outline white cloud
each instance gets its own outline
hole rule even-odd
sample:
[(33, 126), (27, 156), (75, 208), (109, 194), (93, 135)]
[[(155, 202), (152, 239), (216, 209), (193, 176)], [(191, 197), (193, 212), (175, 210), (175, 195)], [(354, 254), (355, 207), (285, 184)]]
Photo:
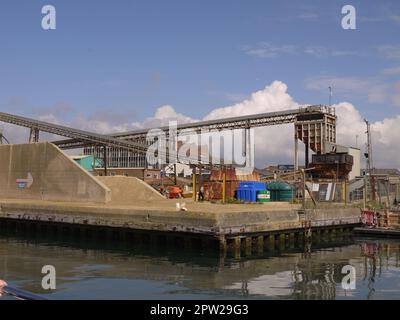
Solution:
[(397, 117), (391, 118), (387, 118), (381, 121), (376, 122), (372, 124), (372, 135), (374, 150), (374, 163), (376, 167), (389, 167), (400, 168), (400, 157), (399, 159), (400, 151), (399, 143), (400, 139), (400, 115), (395, 116)]
[[(287, 92), (287, 85), (279, 81), (275, 81), (270, 85), (254, 93), (247, 99), (241, 102), (231, 106), (216, 109), (209, 113), (203, 120), (207, 120), (238, 116), (294, 109), (298, 108), (299, 104), (295, 102)], [(259, 128), (255, 128), (256, 146), (255, 144), (256, 161), (256, 165), (262, 167), (272, 163), (293, 163), (293, 125), (283, 125), (282, 126)]]
[(261, 42), (257, 44), (250, 46), (244, 46), (243, 49), (246, 54), (256, 56), (262, 58), (272, 58), (277, 57), (283, 54), (295, 54), (296, 52), (296, 47), (292, 45), (274, 45), (267, 42)]
[(383, 85), (379, 85), (371, 86), (368, 90), (364, 91), (366, 92), (368, 97), (368, 101), (372, 103), (383, 103), (388, 100), (386, 99), (388, 98), (390, 89), (390, 85), (386, 84), (381, 84)]
[(400, 23), (400, 15), (393, 15), (389, 17), (391, 18), (390, 19), (395, 22), (398, 23)]
[(364, 93), (377, 82), (373, 79), (369, 78), (347, 77), (341, 77), (329, 76), (325, 75), (323, 76), (316, 76), (305, 79), (305, 85), (307, 89), (322, 91), (326, 92), (328, 87), (332, 86), (335, 92), (338, 93), (345, 94)]
[(386, 103), (391, 104), (396, 107), (400, 107), (400, 81), (398, 81), (393, 83), (376, 85), (370, 88), (368, 94), (368, 98), (369, 102), (378, 103)]
[[(286, 84), (275, 80), (272, 84), (252, 94), (242, 102), (225, 107), (215, 109), (201, 120), (206, 120), (285, 110), (298, 108), (300, 105), (288, 93)], [(294, 138), (293, 125), (282, 125), (262, 128), (256, 128), (255, 137), (256, 163), (258, 167), (279, 163), (293, 163), (293, 152)], [(154, 115), (141, 122), (135, 122), (123, 121), (112, 124), (105, 119), (90, 119), (79, 113), (68, 125), (82, 129), (103, 133), (131, 130), (133, 129), (155, 127), (168, 124), (170, 120), (176, 120), (180, 123), (198, 121), (189, 116), (179, 113), (170, 105), (166, 105), (157, 109)], [(400, 115), (372, 123), (372, 134), (375, 163), (376, 167), (393, 167), (400, 168)], [(338, 116), (337, 137), (339, 144), (354, 146), (358, 135), (358, 144), (363, 150), (365, 142), (365, 125), (361, 113), (351, 103), (343, 102), (333, 106)], [(14, 126), (4, 125), (6, 137), (10, 139), (11, 136), (19, 137), (22, 141), (28, 141), (28, 131)], [(65, 123), (57, 117), (51, 119), (60, 123)], [(354, 86), (364, 87), (362, 83)]]
[(394, 66), (396, 67), (387, 68), (382, 71), (382, 74), (391, 76), (394, 75), (400, 75), (400, 66)]
[(342, 50), (329, 48), (321, 46), (308, 46), (303, 49), (303, 53), (313, 56), (317, 58), (331, 57), (352, 56), (361, 56), (366, 55), (356, 51)]
[(396, 45), (383, 45), (378, 47), (378, 51), (380, 54), (382, 56), (387, 59), (400, 59), (400, 45)]
[(0, 130), (4, 135), (5, 138), (11, 143), (25, 143), (29, 141), (29, 129), (12, 125), (10, 124), (5, 123), (1, 123), (0, 126)]
[[(287, 87), (283, 82), (276, 81), (264, 89), (256, 92), (251, 95), (249, 99), (235, 105), (216, 109), (208, 114), (205, 118), (205, 120), (275, 111), (294, 109), (300, 106), (287, 92)], [(256, 129), (256, 164), (259, 166), (276, 163), (293, 163), (293, 125), (284, 125), (282, 126), (259, 128)], [(400, 144), (395, 141), (400, 141), (400, 114), (399, 116), (372, 123), (372, 133), (374, 146), (375, 164), (379, 167), (393, 167), (400, 168)], [(350, 146), (355, 146), (356, 136), (358, 141), (358, 146), (363, 149), (366, 142), (366, 138), (365, 134), (366, 128), (362, 115), (352, 104), (345, 102), (333, 105), (338, 116), (337, 133), (337, 140), (339, 144)]]
[(318, 13), (314, 12), (305, 12), (299, 15), (298, 16), (299, 19), (309, 21), (315, 21), (319, 19), (320, 17), (320, 15)]
[(392, 103), (396, 106), (400, 107), (400, 81), (397, 81), (394, 85), (394, 92), (395, 92), (391, 99), (392, 99)]
[(303, 54), (311, 56), (317, 58), (334, 57), (351, 56), (365, 56), (366, 54), (361, 52), (355, 51), (344, 50), (319, 46), (306, 46), (284, 45), (276, 45), (266, 42), (260, 42), (255, 45), (251, 45), (243, 46), (243, 50), (246, 54), (256, 56), (260, 58), (274, 58), (283, 55), (294, 55)]
[[(346, 98), (353, 97), (356, 95), (366, 97), (368, 102), (373, 103), (387, 103), (396, 106), (400, 106), (400, 87), (399, 82), (387, 82), (383, 77), (367, 77), (363, 78), (359, 77), (338, 77), (325, 75), (323, 76), (315, 76), (307, 78), (304, 82), (307, 89), (323, 92), (327, 92), (329, 86), (332, 86), (333, 90), (334, 96), (341, 96)], [(386, 75), (393, 74), (398, 71), (397, 68), (384, 69), (381, 73)]]
[(397, 24), (400, 23), (400, 15), (392, 14), (391, 15), (388, 11), (384, 14), (379, 16), (373, 15), (375, 16), (362, 16), (358, 17), (358, 20), (365, 23), (386, 23), (389, 21), (393, 22)]
[(173, 120), (177, 121), (181, 123), (193, 121), (193, 119), (189, 117), (182, 114), (176, 112), (172, 106), (168, 105), (161, 106), (163, 107), (158, 108), (154, 116), (154, 119), (159, 121), (163, 124), (168, 124), (169, 121)]
[(251, 94), (249, 98), (241, 102), (228, 107), (218, 108), (209, 113), (203, 120), (208, 120), (236, 116), (254, 114), (272, 111), (276, 111), (289, 109), (298, 107), (298, 105), (287, 92), (287, 85), (279, 81), (275, 81), (269, 86), (267, 86), (263, 89)]

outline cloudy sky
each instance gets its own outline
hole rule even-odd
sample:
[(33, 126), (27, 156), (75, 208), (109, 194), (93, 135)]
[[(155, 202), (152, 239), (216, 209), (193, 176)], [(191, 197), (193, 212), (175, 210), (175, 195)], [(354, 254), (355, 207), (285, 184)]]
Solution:
[[(372, 122), (375, 163), (376, 167), (400, 167), (400, 1), (245, 1), (237, 0), (203, 1), (172, 0), (168, 1), (88, 0), (52, 0), (42, 1), (2, 0), (0, 4), (0, 102), (2, 111), (38, 118), (83, 129), (106, 133), (142, 127), (152, 127), (176, 119), (181, 122), (289, 109), (305, 104), (326, 104), (329, 100), (328, 87), (333, 86), (333, 103), (338, 110), (338, 142), (364, 148), (365, 138), (364, 117)], [(257, 166), (262, 167), (271, 163), (293, 163), (293, 126), (281, 127), (257, 129), (256, 139)], [(41, 9), (46, 4), (52, 4), (57, 10), (57, 30), (45, 31), (41, 28)], [(345, 30), (341, 27), (342, 7), (351, 3), (356, 9), (356, 30)], [(13, 142), (21, 142), (27, 139), (26, 131), (1, 124), (6, 137)]]

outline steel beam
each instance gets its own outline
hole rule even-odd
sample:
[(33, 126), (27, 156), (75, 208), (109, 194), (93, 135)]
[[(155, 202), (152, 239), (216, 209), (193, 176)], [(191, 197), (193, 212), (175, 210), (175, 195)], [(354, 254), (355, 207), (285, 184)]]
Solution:
[[(196, 122), (177, 125), (177, 134), (181, 134), (182, 131), (188, 129), (198, 130), (213, 131), (244, 129), (267, 126), (294, 123), (299, 116), (316, 115), (320, 115), (328, 113), (334, 115), (333, 108), (320, 105), (316, 106), (312, 106), (291, 110), (282, 111), (259, 114), (228, 118)], [(108, 136), (115, 138), (127, 140), (144, 139), (149, 136), (151, 136), (151, 130), (158, 129), (168, 133), (169, 129), (168, 125), (160, 128), (151, 128), (125, 132), (109, 134)], [(76, 139), (56, 141), (52, 142), (63, 149), (71, 149), (82, 148), (90, 146), (90, 143)]]

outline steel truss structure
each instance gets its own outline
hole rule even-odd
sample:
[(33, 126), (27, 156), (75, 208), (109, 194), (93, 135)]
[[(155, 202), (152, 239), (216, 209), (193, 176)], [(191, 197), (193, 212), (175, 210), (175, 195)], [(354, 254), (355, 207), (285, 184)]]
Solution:
[[(179, 134), (184, 130), (190, 129), (201, 134), (201, 130), (212, 131), (243, 129), (275, 125), (294, 123), (299, 115), (314, 115), (329, 114), (334, 115), (334, 108), (319, 105), (317, 106), (312, 106), (291, 110), (266, 113), (212, 120), (177, 125), (177, 133)], [(145, 141), (151, 129), (143, 129), (138, 130), (109, 134), (112, 137), (126, 140), (137, 141)], [(68, 140), (56, 141), (54, 143), (63, 149), (72, 149), (81, 148), (91, 145), (76, 139), (72, 139)], [(168, 133), (170, 127), (164, 126), (165, 127), (155, 128)]]
[[(167, 140), (170, 128), (166, 126), (153, 129), (144, 129), (105, 135), (90, 132), (10, 114), (0, 112), (0, 121), (24, 127), (30, 128), (30, 142), (38, 141), (40, 131), (70, 138), (66, 140), (54, 141), (53, 143), (62, 149), (75, 149), (84, 148), (84, 153), (105, 159), (106, 166), (117, 167), (147, 167), (146, 154), (148, 147), (152, 143), (150, 137), (156, 137), (160, 130), (166, 134)], [(300, 125), (316, 123), (320, 123), (323, 118), (324, 124), (328, 118), (330, 131), (333, 136), (327, 140), (334, 142), (336, 135), (336, 116), (333, 108), (321, 105), (314, 105), (291, 110), (282, 111), (228, 118), (203, 121), (177, 125), (175, 133), (179, 135), (185, 134), (240, 129), (246, 129), (276, 125), (294, 123), (296, 131), (295, 133), (296, 141), (301, 140), (312, 149), (311, 140), (301, 135)], [(318, 134), (318, 144), (322, 143), (327, 136), (323, 134)], [(186, 161), (194, 161), (189, 156)], [(324, 127), (321, 132), (326, 132)], [(319, 146), (318, 151), (323, 150)]]

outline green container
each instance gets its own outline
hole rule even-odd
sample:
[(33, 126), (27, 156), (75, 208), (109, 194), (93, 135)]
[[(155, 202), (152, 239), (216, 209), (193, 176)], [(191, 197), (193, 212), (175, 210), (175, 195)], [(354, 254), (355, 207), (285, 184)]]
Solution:
[(270, 202), (271, 198), (270, 200), (270, 192), (267, 190), (259, 190), (261, 191), (257, 191), (257, 202), (263, 202), (261, 203)]
[(276, 182), (272, 182), (267, 185), (268, 189), (271, 193), (271, 201), (291, 202), (293, 200), (294, 196), (294, 187), (287, 183), (278, 181)]

